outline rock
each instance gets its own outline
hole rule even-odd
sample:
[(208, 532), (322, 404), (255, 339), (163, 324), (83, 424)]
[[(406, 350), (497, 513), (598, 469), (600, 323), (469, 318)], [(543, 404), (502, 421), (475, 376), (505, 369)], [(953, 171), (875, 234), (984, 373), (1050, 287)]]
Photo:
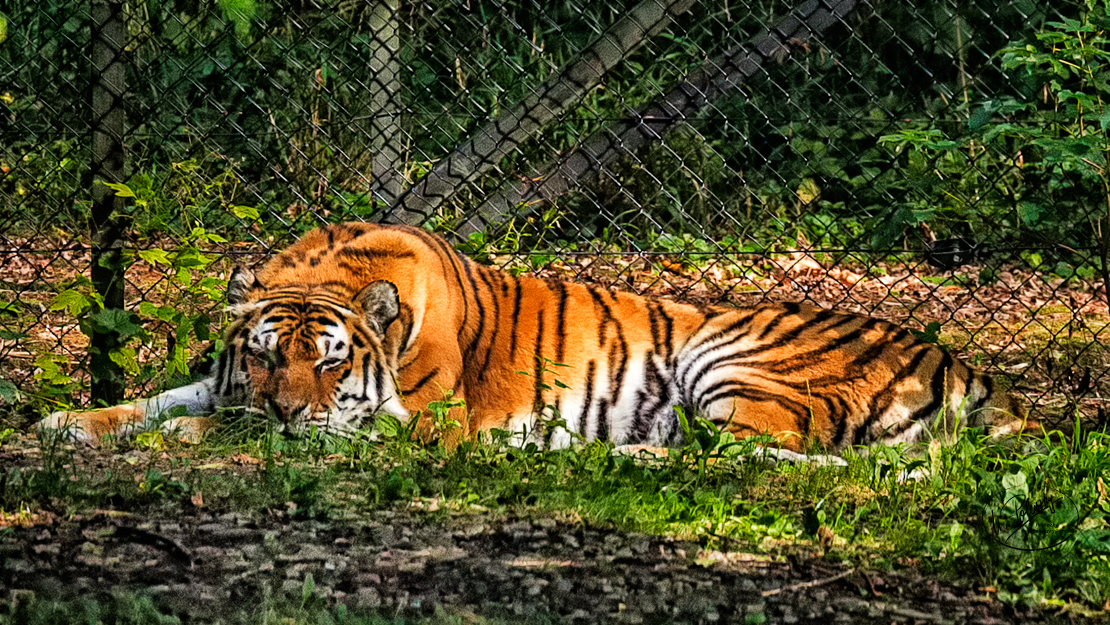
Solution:
[(379, 608), (382, 604), (382, 598), (377, 588), (371, 587), (360, 587), (354, 594), (354, 608), (361, 610), (373, 610)]

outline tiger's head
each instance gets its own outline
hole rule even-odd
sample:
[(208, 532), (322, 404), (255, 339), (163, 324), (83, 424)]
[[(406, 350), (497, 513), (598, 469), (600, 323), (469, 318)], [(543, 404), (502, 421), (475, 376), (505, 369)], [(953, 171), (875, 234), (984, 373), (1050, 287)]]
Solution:
[(402, 405), (395, 381), (399, 347), (388, 339), (387, 329), (398, 317), (400, 306), (396, 287), (388, 281), (374, 281), (353, 296), (322, 285), (302, 285), (268, 288), (260, 284), (251, 271), (240, 268), (234, 272), (228, 286), (228, 300), (233, 320), (227, 332), (228, 350), (239, 350), (232, 359), (252, 407), (269, 410), (289, 429), (298, 433), (314, 427), (329, 433), (350, 436), (363, 427), (372, 425), (376, 415), (385, 413), (406, 421), (410, 414)]

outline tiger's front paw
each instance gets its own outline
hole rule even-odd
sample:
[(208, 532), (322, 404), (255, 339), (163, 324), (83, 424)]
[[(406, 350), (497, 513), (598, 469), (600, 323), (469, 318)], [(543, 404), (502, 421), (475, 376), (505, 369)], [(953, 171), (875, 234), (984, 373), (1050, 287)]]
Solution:
[(33, 426), (34, 431), (44, 435), (57, 435), (63, 440), (76, 442), (96, 446), (105, 435), (127, 435), (135, 428), (136, 424), (142, 424), (143, 412), (134, 406), (124, 405), (110, 408), (82, 412), (66, 411), (55, 412)]
[(165, 436), (174, 438), (182, 442), (190, 444), (196, 444), (200, 443), (205, 433), (217, 424), (213, 418), (184, 416), (167, 420), (162, 426), (162, 430)]

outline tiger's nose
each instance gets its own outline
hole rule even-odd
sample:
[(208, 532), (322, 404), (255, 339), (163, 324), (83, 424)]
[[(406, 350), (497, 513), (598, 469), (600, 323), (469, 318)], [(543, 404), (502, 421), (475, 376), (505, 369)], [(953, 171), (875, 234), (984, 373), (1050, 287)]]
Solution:
[(282, 423), (288, 423), (306, 408), (306, 406), (297, 406), (287, 405), (272, 399), (267, 399), (267, 404), (269, 409), (276, 418)]

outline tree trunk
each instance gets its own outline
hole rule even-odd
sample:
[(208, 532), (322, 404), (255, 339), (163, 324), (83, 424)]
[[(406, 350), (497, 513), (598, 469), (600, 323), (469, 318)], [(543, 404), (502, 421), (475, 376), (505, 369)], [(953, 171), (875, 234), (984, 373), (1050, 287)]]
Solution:
[(399, 0), (378, 0), (374, 5), (371, 20), (372, 43), (373, 49), (370, 64), (371, 85), (373, 90), (371, 112), (372, 123), (371, 146), (373, 153), (372, 192), (375, 199), (392, 206), (401, 195), (403, 188), (403, 175), (402, 168), (407, 147), (401, 124), (400, 37), (398, 25)]
[[(91, 160), (89, 186), (93, 201), (89, 221), (92, 244), (91, 281), (97, 292), (102, 296), (104, 309), (124, 309), (123, 224), (117, 215), (123, 211), (125, 200), (101, 182), (124, 183), (126, 175), (126, 150), (124, 139), (126, 120), (123, 100), (126, 90), (126, 76), (123, 56), (127, 41), (123, 1), (118, 0), (91, 0), (92, 31), (91, 46), (92, 68), (90, 102), (92, 115)], [(123, 368), (111, 360), (110, 351), (122, 346), (118, 331), (92, 332), (90, 343), (91, 400), (108, 404), (119, 404), (124, 396)]]

